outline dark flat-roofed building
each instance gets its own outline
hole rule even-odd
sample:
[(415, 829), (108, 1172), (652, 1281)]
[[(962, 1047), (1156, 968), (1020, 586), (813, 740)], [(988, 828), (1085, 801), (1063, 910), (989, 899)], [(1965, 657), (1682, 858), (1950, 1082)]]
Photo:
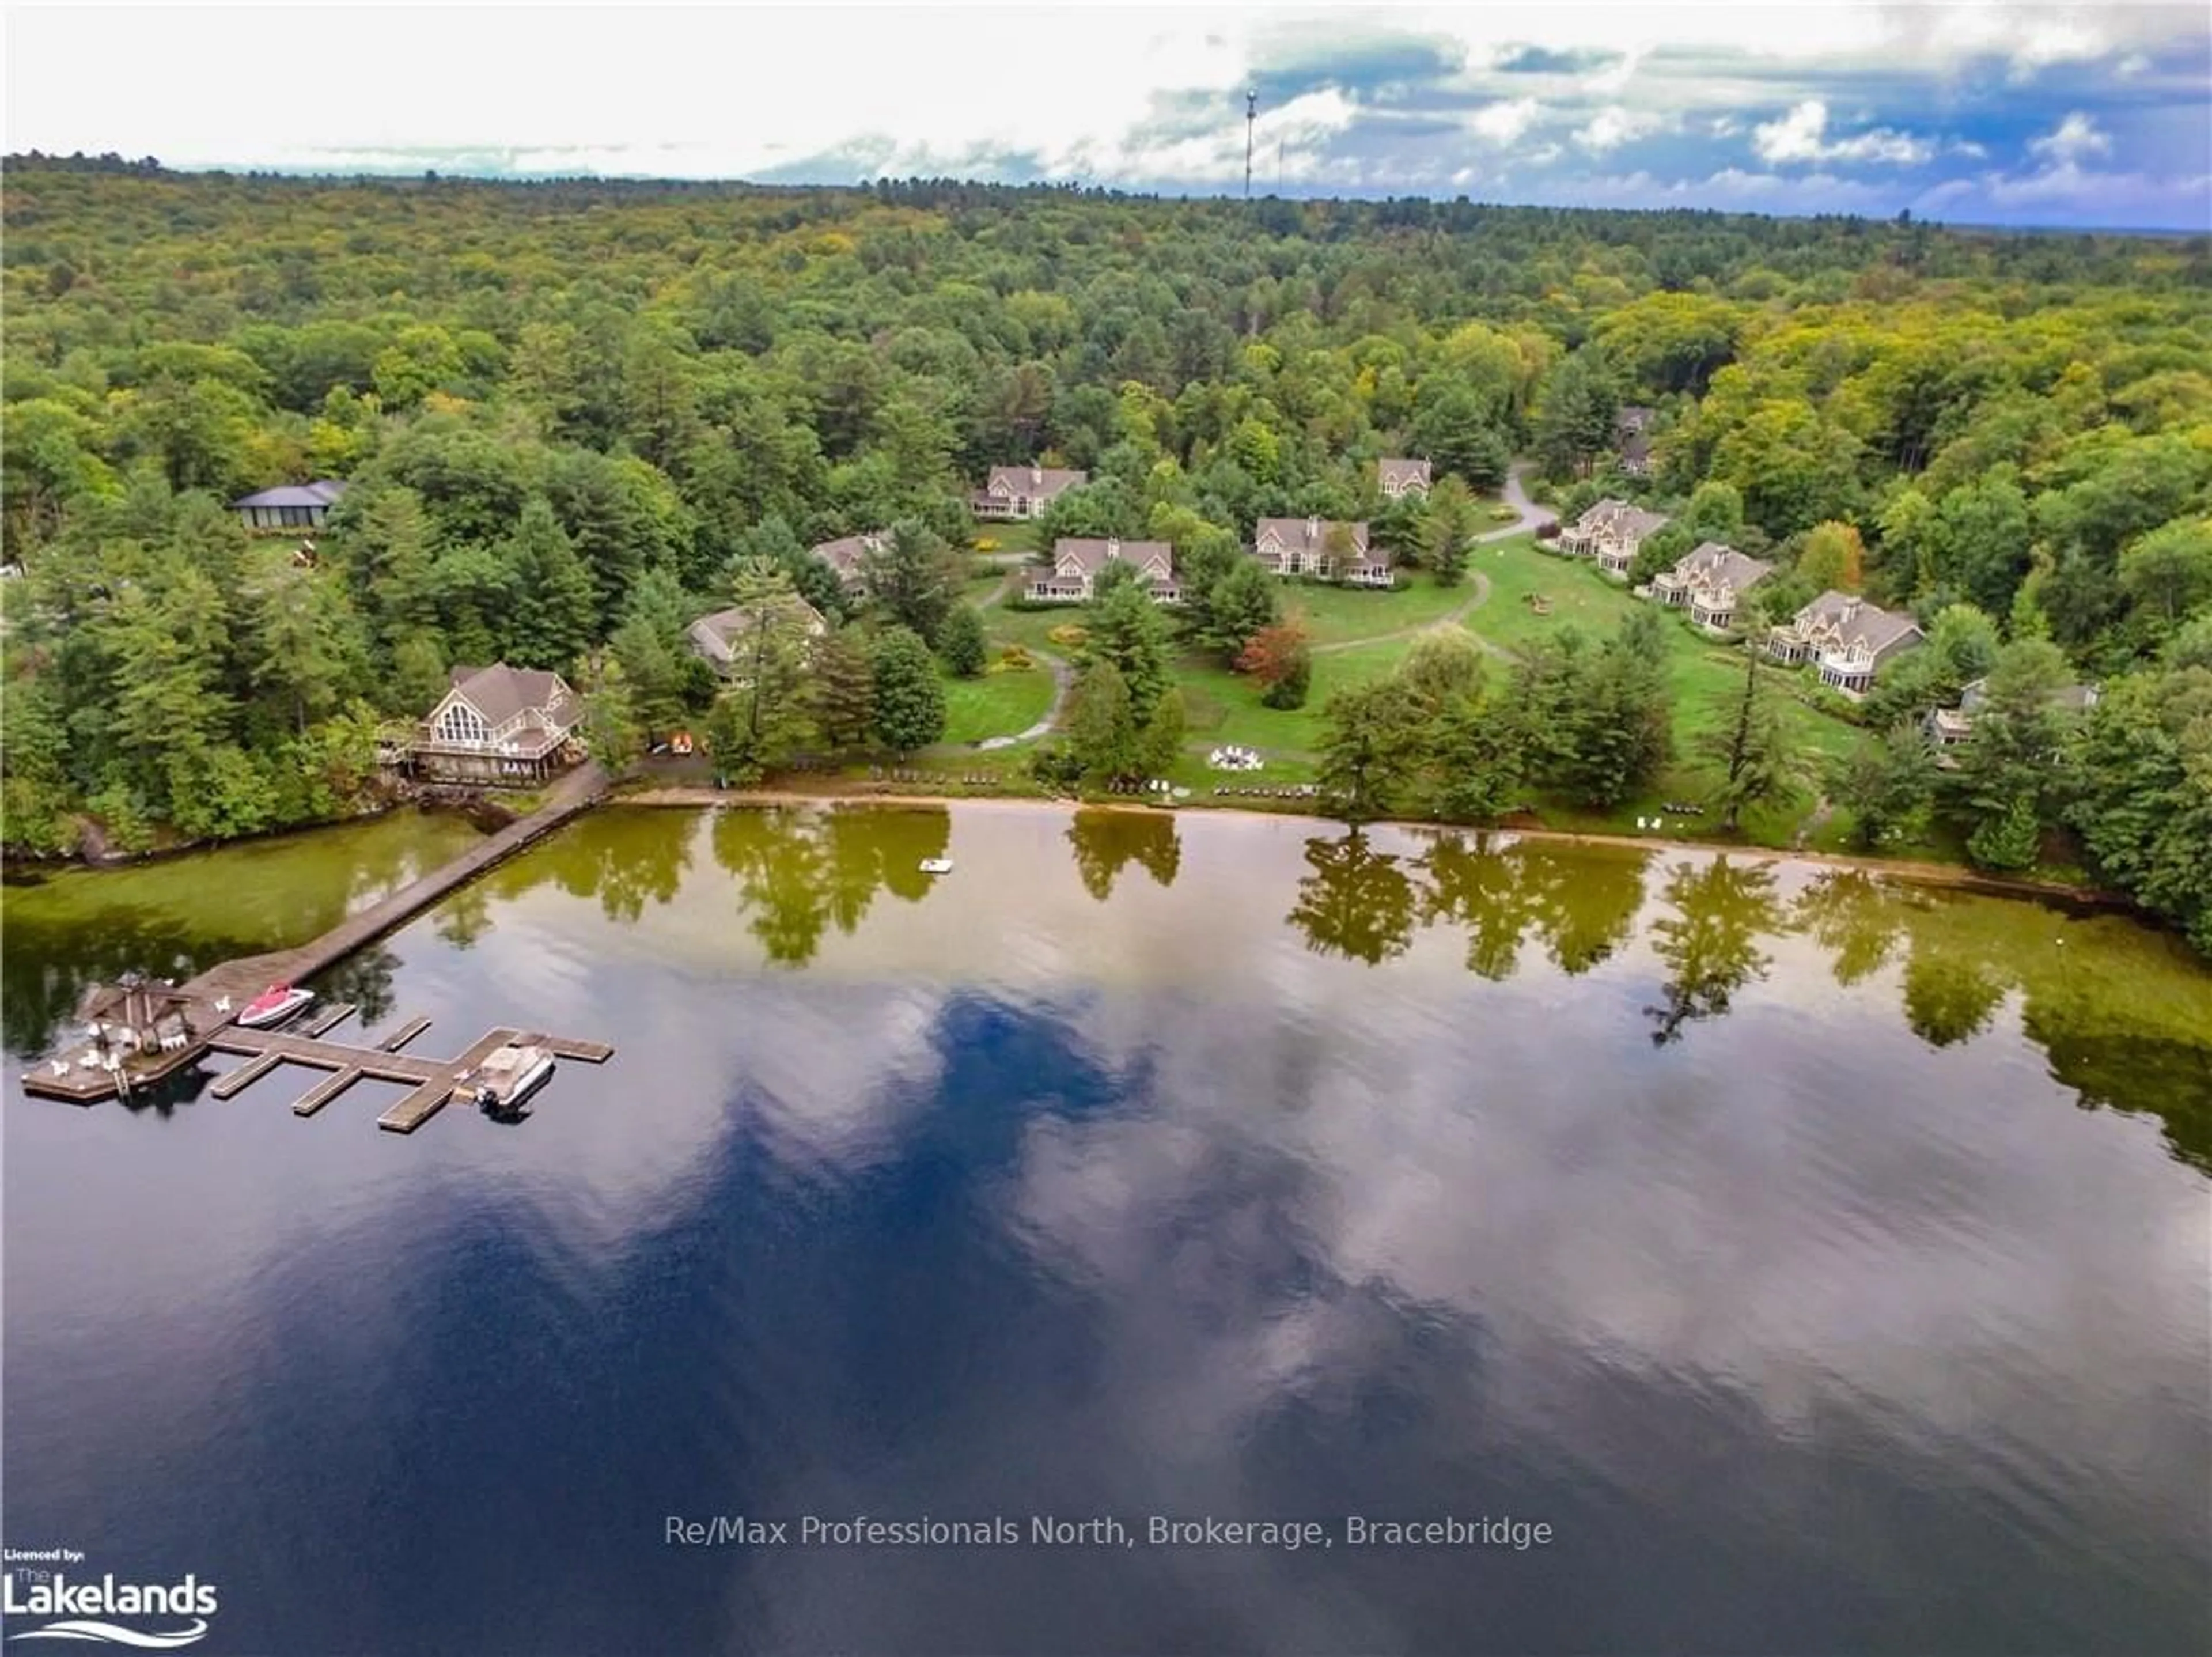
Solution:
[(279, 485), (234, 501), (230, 505), (249, 529), (261, 531), (321, 528), (330, 510), (348, 487), (343, 480), (322, 479), (304, 484)]

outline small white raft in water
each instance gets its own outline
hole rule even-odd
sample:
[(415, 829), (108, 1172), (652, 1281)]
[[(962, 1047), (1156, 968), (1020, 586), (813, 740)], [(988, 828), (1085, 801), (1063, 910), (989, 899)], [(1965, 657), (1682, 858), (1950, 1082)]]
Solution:
[(919, 864), (919, 872), (933, 875), (950, 874), (954, 866), (951, 859), (933, 857), (921, 860)]

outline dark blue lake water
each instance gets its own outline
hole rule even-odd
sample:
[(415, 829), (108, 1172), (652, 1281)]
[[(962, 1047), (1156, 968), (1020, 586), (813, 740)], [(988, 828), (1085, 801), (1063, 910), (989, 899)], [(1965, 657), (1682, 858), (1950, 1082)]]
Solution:
[[(5, 1545), (81, 1550), (88, 1574), (216, 1583), (222, 1603), (196, 1652), (305, 1654), (699, 1653), (2198, 1653), (2212, 1647), (2207, 1112), (2212, 976), (2134, 925), (1739, 859), (1328, 833), (1290, 822), (1085, 819), (1016, 808), (788, 818), (640, 812), (594, 816), (405, 929), (325, 988), (362, 1002), (372, 1033), (432, 1014), (420, 1051), (449, 1053), (499, 1022), (617, 1043), (604, 1069), (568, 1063), (520, 1127), (452, 1108), (408, 1138), (372, 1126), (398, 1088), (363, 1085), (309, 1121), (286, 1108), (312, 1078), (280, 1071), (233, 1099), (82, 1108), (24, 1099), (14, 1081), (125, 923), (191, 958), (192, 927), (161, 932), (155, 899), (10, 892), (5, 1163)], [(1019, 1546), (797, 1545), (806, 1518), (1013, 1521)], [(1547, 1525), (1543, 1545), (1350, 1546), (1351, 1517)], [(1333, 1546), (1151, 1545), (1150, 1518), (1319, 1521)], [(782, 1521), (790, 1545), (672, 1545), (670, 1519)], [(1032, 1545), (1031, 1516), (1121, 1520), (1133, 1544)]]

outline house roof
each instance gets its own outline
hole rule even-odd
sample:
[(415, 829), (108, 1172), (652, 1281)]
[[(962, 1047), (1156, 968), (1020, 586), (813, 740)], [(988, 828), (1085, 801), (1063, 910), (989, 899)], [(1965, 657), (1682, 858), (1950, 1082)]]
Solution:
[(1172, 545), (1165, 541), (1062, 537), (1054, 541), (1054, 554), (1055, 567), (1064, 559), (1073, 559), (1085, 574), (1095, 576), (1115, 558), (1140, 566), (1157, 557), (1171, 573), (1173, 569)]
[(1626, 431), (1620, 443), (1619, 453), (1623, 460), (1632, 461), (1648, 461), (1651, 449), (1651, 440), (1645, 431), (1639, 428)]
[(329, 506), (343, 495), (348, 486), (343, 480), (319, 479), (300, 484), (284, 484), (264, 490), (232, 502), (233, 509), (263, 507), (301, 507)]
[(1922, 632), (1912, 616), (1887, 612), (1856, 596), (1830, 588), (1798, 612), (1794, 622), (1802, 628), (1810, 625), (1834, 626), (1844, 643), (1863, 640), (1871, 652), (1878, 653), (1908, 636)]
[(1593, 503), (1577, 521), (1576, 529), (1582, 533), (1594, 533), (1607, 530), (1640, 539), (1664, 527), (1670, 520), (1667, 515), (1647, 510), (1615, 498), (1607, 497)]
[(1369, 525), (1363, 521), (1324, 521), (1316, 517), (1300, 518), (1261, 518), (1255, 525), (1255, 544), (1272, 531), (1285, 549), (1301, 548), (1311, 551), (1325, 550), (1332, 531), (1340, 527), (1350, 531), (1354, 550), (1364, 558), (1369, 555)]
[(1088, 474), (1086, 471), (1024, 466), (1003, 466), (991, 467), (986, 484), (987, 490), (1003, 483), (1008, 491), (1033, 497), (1054, 495), (1066, 489), (1087, 484)]
[[(717, 665), (726, 665), (732, 660), (734, 643), (742, 627), (760, 606), (739, 605), (699, 618), (690, 625), (686, 635), (698, 651)], [(827, 631), (827, 623), (818, 610), (805, 600), (794, 594), (765, 602), (792, 608), (811, 637)]]
[[(2049, 705), (2063, 710), (2079, 711), (2093, 707), (2099, 702), (2100, 693), (2097, 686), (2087, 684), (2074, 684), (2056, 689), (2047, 699)], [(1988, 679), (1982, 677), (1962, 685), (1959, 712), (1973, 712), (1987, 698)]]
[(1751, 557), (1720, 543), (1706, 540), (1674, 564), (1669, 573), (1683, 582), (1699, 576), (1714, 583), (1724, 582), (1741, 593), (1772, 571), (1772, 564)]
[(1384, 458), (1378, 460), (1378, 482), (1386, 485), (1395, 479), (1402, 482), (1417, 482), (1425, 484), (1431, 483), (1432, 463), (1425, 459)]
[(492, 726), (496, 727), (517, 715), (531, 710), (562, 716), (571, 710), (573, 698), (557, 673), (541, 670), (519, 669), (499, 662), (485, 668), (455, 667), (449, 676), (449, 689), (463, 697)]
[(842, 576), (860, 574), (864, 558), (878, 551), (889, 541), (886, 531), (842, 537), (816, 545), (811, 551)]

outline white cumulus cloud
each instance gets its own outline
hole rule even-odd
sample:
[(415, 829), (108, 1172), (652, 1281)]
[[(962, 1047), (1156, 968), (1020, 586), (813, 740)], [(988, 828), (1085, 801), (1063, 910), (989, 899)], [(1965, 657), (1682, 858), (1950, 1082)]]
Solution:
[(1517, 140), (1542, 113), (1542, 107), (1534, 99), (1525, 97), (1506, 101), (1493, 102), (1475, 112), (1467, 124), (1479, 136), (1494, 143), (1509, 144)]
[(1600, 111), (1576, 136), (1577, 143), (1593, 154), (1603, 154), (1653, 130), (1657, 119), (1650, 114), (1615, 105)]
[(1914, 166), (1929, 159), (1934, 151), (1928, 141), (1891, 129), (1876, 127), (1847, 138), (1830, 139), (1827, 136), (1828, 108), (1821, 100), (1809, 99), (1799, 102), (1778, 120), (1759, 124), (1753, 130), (1753, 149), (1770, 165), (1827, 161), (1869, 161)]
[(2076, 111), (2067, 113), (2052, 132), (2030, 142), (2028, 150), (2057, 163), (2075, 162), (2090, 155), (2110, 154), (2112, 142), (2086, 113)]

